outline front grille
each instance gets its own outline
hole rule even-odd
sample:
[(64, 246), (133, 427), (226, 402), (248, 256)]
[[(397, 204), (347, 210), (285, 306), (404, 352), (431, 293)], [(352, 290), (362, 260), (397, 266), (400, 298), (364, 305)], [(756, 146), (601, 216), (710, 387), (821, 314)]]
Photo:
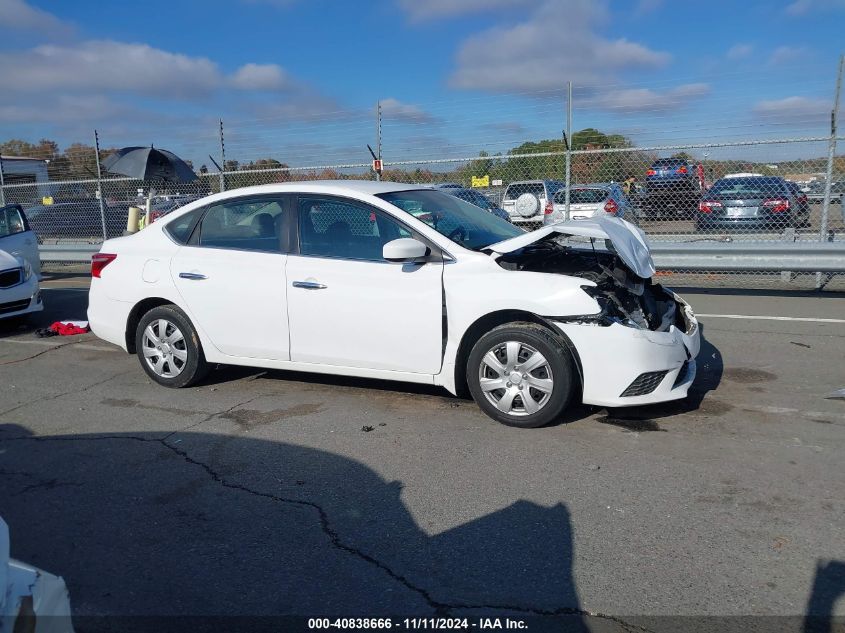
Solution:
[(13, 268), (0, 271), (0, 288), (8, 288), (19, 284), (22, 282), (23, 272), (21, 268)]
[(28, 297), (27, 299), (4, 303), (0, 304), (0, 314), (4, 314), (14, 312), (25, 309), (29, 306), (30, 300)]
[(663, 371), (648, 372), (641, 374), (622, 392), (621, 397), (627, 397), (647, 395), (653, 392), (662, 381), (668, 372), (668, 370), (661, 370)]

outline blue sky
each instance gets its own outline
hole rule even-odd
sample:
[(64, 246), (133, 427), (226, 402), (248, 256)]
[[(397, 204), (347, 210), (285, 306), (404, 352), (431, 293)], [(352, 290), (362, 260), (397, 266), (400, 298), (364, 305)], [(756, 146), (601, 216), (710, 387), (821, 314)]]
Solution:
[(50, 137), (65, 145), (74, 141), (90, 142), (92, 128), (99, 128), (105, 146), (154, 142), (200, 161), (215, 149), (216, 119), (224, 118), (229, 156), (245, 161), (271, 155), (294, 165), (366, 161), (365, 144), (375, 142), (374, 104), (383, 100), (385, 156), (396, 160), (503, 152), (524, 141), (559, 136), (564, 124), (564, 85), (574, 82), (574, 129), (590, 126), (630, 136), (637, 144), (648, 145), (824, 135), (827, 131), (838, 58), (844, 43), (845, 0), (785, 0), (685, 2), (662, 0), (233, 0), (114, 2), (42, 0), (0, 0), (0, 139)]

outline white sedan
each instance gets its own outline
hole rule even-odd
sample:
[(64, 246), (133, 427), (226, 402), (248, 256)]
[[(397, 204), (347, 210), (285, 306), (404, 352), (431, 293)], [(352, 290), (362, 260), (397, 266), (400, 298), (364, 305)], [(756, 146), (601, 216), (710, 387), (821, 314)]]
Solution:
[(365, 377), (440, 385), (455, 395), (468, 390), (481, 408), (494, 419), (513, 426), (534, 427), (556, 420), (574, 397), (590, 404), (616, 407), (660, 402), (685, 397), (695, 375), (700, 332), (690, 307), (673, 293), (651, 282), (654, 266), (642, 231), (621, 219), (605, 218), (556, 224), (528, 233), (452, 195), (416, 185), (363, 181), (321, 181), (258, 186), (224, 192), (191, 203), (135, 235), (106, 241), (93, 260), (88, 316), (93, 333), (137, 355), (144, 370), (157, 384), (182, 388), (198, 382), (214, 363)]
[(34, 312), (43, 310), (39, 285), (40, 263), (36, 236), (30, 228), (22, 208), (17, 205), (0, 206), (0, 319), (23, 318)]

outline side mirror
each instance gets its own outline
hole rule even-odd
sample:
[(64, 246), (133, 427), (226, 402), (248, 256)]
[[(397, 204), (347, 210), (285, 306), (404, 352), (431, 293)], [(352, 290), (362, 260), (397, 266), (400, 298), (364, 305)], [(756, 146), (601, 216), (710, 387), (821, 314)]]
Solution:
[(427, 246), (418, 240), (411, 238), (398, 238), (383, 245), (383, 258), (388, 261), (395, 262), (407, 262), (416, 260), (424, 257), (428, 254), (429, 250)]

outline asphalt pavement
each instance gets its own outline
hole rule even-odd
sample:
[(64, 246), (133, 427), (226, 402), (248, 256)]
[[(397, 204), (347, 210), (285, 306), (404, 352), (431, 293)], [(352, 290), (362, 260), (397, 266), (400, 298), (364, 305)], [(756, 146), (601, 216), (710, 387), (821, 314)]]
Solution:
[[(198, 388), (171, 391), (152, 384), (134, 358), (91, 335), (38, 339), (30, 328), (0, 330), (0, 513), (10, 526), (13, 556), (65, 577), (81, 630), (116, 630), (107, 617), (129, 616), (143, 630), (148, 616), (283, 615), (369, 617), (497, 616), (527, 619), (536, 631), (554, 615), (566, 617), (567, 630), (680, 630), (679, 621), (696, 630), (746, 630), (751, 621), (765, 630), (805, 630), (809, 616), (845, 615), (845, 400), (824, 397), (845, 386), (845, 295), (705, 290), (683, 292), (701, 318), (704, 337), (696, 383), (688, 400), (651, 407), (611, 410), (577, 406), (559, 424), (536, 430), (511, 429), (486, 418), (473, 403), (426, 386), (228, 367), (217, 368)], [(86, 278), (57, 276), (44, 284), (47, 309), (34, 326), (62, 318), (85, 318)]]

